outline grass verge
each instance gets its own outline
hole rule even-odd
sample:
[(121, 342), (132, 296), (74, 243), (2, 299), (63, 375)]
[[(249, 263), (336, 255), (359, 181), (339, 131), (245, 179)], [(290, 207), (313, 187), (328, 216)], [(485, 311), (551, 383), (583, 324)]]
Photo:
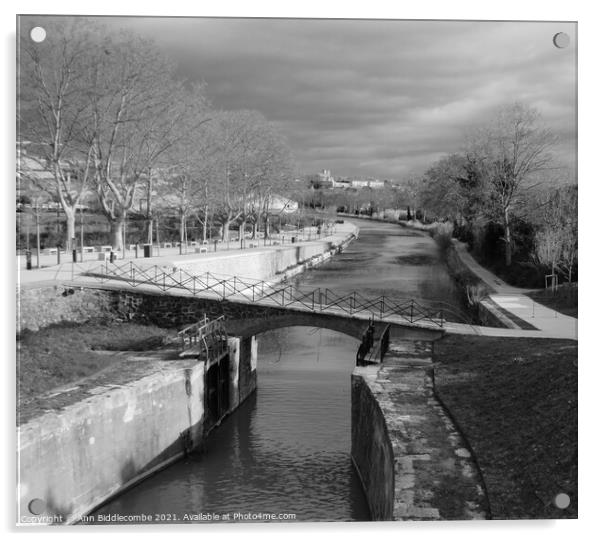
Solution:
[(550, 289), (547, 290), (543, 289), (527, 293), (527, 295), (536, 302), (565, 315), (578, 318), (578, 289), (576, 283), (570, 286), (563, 284), (554, 292)]
[[(566, 340), (449, 336), (435, 343), (435, 382), (437, 393), (452, 413), (457, 423), (474, 450), (486, 484), (494, 519), (559, 518), (577, 518), (577, 342)], [(567, 509), (556, 508), (555, 497), (561, 493), (569, 495), (571, 502)]]
[(50, 326), (36, 332), (23, 332), (17, 341), (17, 397), (18, 403), (35, 397), (44, 392), (73, 382), (102, 370), (116, 361), (117, 356), (104, 354), (99, 350), (124, 351), (141, 351), (154, 349), (162, 345), (167, 337), (174, 333), (162, 328), (126, 322), (73, 324), (65, 323)]

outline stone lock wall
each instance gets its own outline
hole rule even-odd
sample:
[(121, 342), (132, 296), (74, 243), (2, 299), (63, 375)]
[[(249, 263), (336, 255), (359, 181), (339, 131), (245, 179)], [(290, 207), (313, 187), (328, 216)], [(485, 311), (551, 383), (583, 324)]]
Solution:
[[(199, 444), (202, 439), (202, 423), (204, 411), (204, 366), (200, 363), (185, 365), (180, 362), (178, 367), (157, 370), (132, 384), (117, 387), (79, 401), (60, 410), (50, 411), (19, 427), (18, 436), (19, 471), (18, 476), (18, 522), (23, 524), (47, 518), (54, 523), (72, 523), (108, 498), (183, 455), (187, 447)], [(44, 510), (37, 514), (31, 504), (37, 500)]]
[[(73, 523), (107, 500), (148, 476), (170, 464), (203, 442), (212, 427), (206, 425), (205, 398), (205, 364), (192, 360), (149, 361), (145, 377), (120, 385), (90, 387), (86, 396), (69, 405), (50, 410), (20, 426), (18, 430), (18, 524)], [(255, 340), (230, 337), (229, 341), (230, 391), (229, 414), (256, 389), (257, 348)], [(127, 370), (127, 365), (120, 363), (114, 370)], [(35, 506), (44, 508), (42, 513), (36, 512)], [(142, 362), (138, 356), (134, 362), (137, 366)], [(60, 404), (65, 398), (56, 397)]]
[(352, 391), (352, 459), (361, 481), (369, 507), (372, 520), (392, 520), (393, 514), (395, 490), (394, 483), (395, 477), (394, 473), (395, 459), (384, 416), (376, 399), (361, 375), (355, 374), (351, 375)]

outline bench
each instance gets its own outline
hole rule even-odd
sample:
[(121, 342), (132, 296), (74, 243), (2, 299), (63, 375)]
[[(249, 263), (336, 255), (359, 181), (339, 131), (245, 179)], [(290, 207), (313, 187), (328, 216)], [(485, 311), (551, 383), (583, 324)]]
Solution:
[(105, 261), (110, 259), (110, 252), (104, 252), (102, 251), (98, 253), (98, 261)]
[(47, 248), (43, 250), (42, 249), (42, 254), (47, 255), (56, 255), (57, 253), (57, 248)]
[(203, 247), (196, 247), (195, 249), (195, 253), (207, 253), (208, 250), (206, 246), (201, 246)]
[(95, 250), (96, 249), (92, 246), (83, 246), (81, 249), (83, 253), (93, 253)]
[(248, 248), (256, 248), (258, 247), (258, 243), (256, 242), (250, 242), (248, 246), (250, 247)]
[(195, 247), (197, 246), (197, 242), (195, 241), (191, 241), (190, 244), (191, 247)]
[(99, 252), (108, 252), (112, 251), (112, 246), (110, 245), (103, 245), (99, 247)]
[(172, 243), (168, 242), (164, 242), (162, 247), (165, 248), (172, 248)]

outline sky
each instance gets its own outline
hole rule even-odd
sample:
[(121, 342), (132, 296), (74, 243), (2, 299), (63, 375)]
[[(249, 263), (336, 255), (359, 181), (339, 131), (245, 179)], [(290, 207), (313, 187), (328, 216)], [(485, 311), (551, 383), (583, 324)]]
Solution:
[[(290, 144), (301, 175), (327, 169), (334, 175), (385, 178), (399, 181), (421, 173), (443, 155), (462, 150), (468, 131), (486, 122), (500, 106), (518, 101), (540, 110), (542, 121), (557, 133), (561, 139), (555, 154), (558, 164), (574, 169), (576, 149), (576, 58), (577, 28), (575, 23), (523, 22), (277, 19), (159, 18), (103, 18), (105, 25), (125, 28), (151, 38), (177, 63), (179, 76), (205, 82), (211, 103), (218, 109), (256, 109), (277, 126)], [(568, 46), (560, 49), (553, 44), (553, 36), (562, 31), (570, 37)]]

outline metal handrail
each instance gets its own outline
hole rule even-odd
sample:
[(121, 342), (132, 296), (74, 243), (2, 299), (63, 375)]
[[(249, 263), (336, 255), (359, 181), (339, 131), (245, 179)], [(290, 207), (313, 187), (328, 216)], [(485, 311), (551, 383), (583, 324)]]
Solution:
[[(227, 334), (225, 324), (225, 316), (222, 315), (215, 319), (209, 320), (205, 314), (202, 320), (194, 324), (188, 326), (177, 333), (180, 338), (180, 349), (185, 350), (187, 346), (190, 348), (198, 344), (199, 348), (198, 356), (199, 360), (203, 359), (207, 362), (211, 363), (214, 359), (219, 359), (225, 350), (227, 342)], [(210, 353), (214, 354), (212, 359)]]
[(381, 320), (394, 316), (410, 323), (424, 321), (442, 327), (445, 321), (443, 314), (453, 312), (440, 306), (437, 309), (420, 304), (413, 299), (400, 300), (382, 295), (375, 298), (368, 298), (357, 292), (345, 293), (341, 294), (328, 288), (305, 290), (286, 283), (275, 284), (269, 281), (212, 273), (192, 274), (184, 269), (173, 267), (142, 267), (132, 262), (121, 264), (104, 262), (96, 268), (87, 269), (82, 275), (98, 279), (102, 282), (109, 280), (121, 280), (133, 287), (144, 285), (156, 287), (163, 291), (174, 289), (182, 289), (195, 296), (214, 295), (223, 300), (234, 297), (243, 298), (252, 302), (267, 303), (282, 307), (296, 307), (317, 312), (338, 309), (347, 314), (368, 313), (372, 316)]

